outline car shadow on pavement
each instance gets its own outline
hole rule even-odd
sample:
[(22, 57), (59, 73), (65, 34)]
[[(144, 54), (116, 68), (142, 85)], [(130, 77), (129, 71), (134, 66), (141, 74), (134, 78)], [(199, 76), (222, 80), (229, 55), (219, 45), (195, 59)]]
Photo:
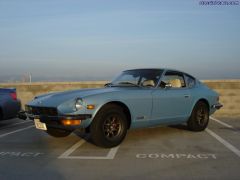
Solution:
[(180, 125), (173, 125), (167, 126), (171, 128), (176, 128), (177, 129), (189, 131), (188, 127), (187, 126), (183, 124), (178, 124)]
[(83, 129), (81, 130), (80, 128), (79, 130), (75, 130), (73, 133), (77, 136), (83, 139), (89, 143), (93, 143), (91, 142), (90, 133), (85, 132), (85, 130)]

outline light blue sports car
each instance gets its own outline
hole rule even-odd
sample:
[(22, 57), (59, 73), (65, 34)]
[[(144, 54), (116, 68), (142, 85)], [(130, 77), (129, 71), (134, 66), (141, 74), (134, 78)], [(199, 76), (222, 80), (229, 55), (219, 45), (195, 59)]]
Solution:
[(186, 124), (189, 129), (193, 131), (202, 131), (207, 127), (209, 120), (209, 116), (222, 107), (219, 101), (219, 95), (189, 74), (171, 69), (136, 69), (124, 71), (110, 83), (106, 84), (104, 88), (94, 89), (85, 89), (54, 93), (38, 96), (26, 105), (26, 116), (35, 121), (36, 128), (44, 130), (50, 135), (56, 137), (65, 137), (75, 130), (83, 127), (90, 135), (92, 142), (97, 145), (103, 147), (113, 147), (119, 145), (125, 137), (128, 129), (135, 128), (163, 125), (182, 124)]

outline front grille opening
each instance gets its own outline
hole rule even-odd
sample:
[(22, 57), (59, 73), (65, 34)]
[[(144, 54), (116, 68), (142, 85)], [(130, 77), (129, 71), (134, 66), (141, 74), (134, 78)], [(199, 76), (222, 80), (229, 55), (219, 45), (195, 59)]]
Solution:
[(26, 106), (26, 108), (25, 108), (27, 112), (28, 113), (34, 115), (42, 115), (53, 116), (57, 116), (58, 114), (57, 108), (47, 107), (40, 107), (30, 106)]

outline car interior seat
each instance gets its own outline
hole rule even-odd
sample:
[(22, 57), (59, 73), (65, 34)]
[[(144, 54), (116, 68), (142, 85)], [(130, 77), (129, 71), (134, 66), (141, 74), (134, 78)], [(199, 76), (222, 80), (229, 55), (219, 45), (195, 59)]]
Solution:
[(178, 79), (173, 79), (169, 80), (169, 84), (170, 82), (172, 86), (174, 88), (181, 88), (182, 86), (181, 81)]
[(148, 86), (155, 87), (155, 83), (154, 80), (146, 80), (142, 82), (142, 86)]

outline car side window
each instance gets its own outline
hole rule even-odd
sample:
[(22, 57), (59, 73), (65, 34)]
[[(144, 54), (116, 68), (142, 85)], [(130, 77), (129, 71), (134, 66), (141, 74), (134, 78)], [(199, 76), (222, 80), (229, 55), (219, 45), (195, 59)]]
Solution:
[(196, 83), (195, 79), (192, 77), (188, 75), (185, 75), (186, 79), (187, 86), (190, 88), (194, 87)]
[(160, 84), (160, 87), (163, 88), (164, 88), (166, 84), (171, 84), (171, 87), (174, 88), (182, 88), (186, 87), (186, 83), (185, 83), (183, 74), (178, 72), (175, 72), (169, 71), (167, 72), (166, 72)]

